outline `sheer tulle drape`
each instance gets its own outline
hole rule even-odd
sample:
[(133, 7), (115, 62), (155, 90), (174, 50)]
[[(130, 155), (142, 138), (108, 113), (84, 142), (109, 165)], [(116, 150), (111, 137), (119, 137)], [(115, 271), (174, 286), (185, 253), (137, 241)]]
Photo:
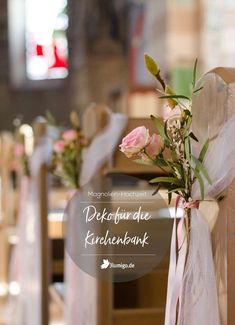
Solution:
[[(220, 320), (218, 302), (218, 298), (215, 275), (211, 244), (211, 236), (207, 222), (199, 210), (191, 210), (191, 234), (188, 258), (183, 279), (182, 294), (182, 298), (178, 322), (178, 325), (220, 325)], [(209, 148), (204, 164), (214, 184), (210, 185), (205, 181), (205, 197), (208, 199), (216, 199), (232, 182), (235, 177), (235, 116), (233, 116), (217, 131), (217, 135), (213, 140)], [(201, 95), (201, 102), (213, 94), (217, 105), (220, 101), (216, 93), (220, 84), (220, 89), (225, 87), (225, 83), (221, 80), (218, 82), (218, 77), (213, 81), (214, 87), (209, 94), (205, 93)], [(193, 187), (192, 194), (193, 199), (200, 199), (200, 193), (199, 184), (195, 183)], [(210, 117), (212, 125), (214, 123), (213, 118), (222, 118), (221, 110), (222, 112), (229, 107), (219, 107), (220, 111), (213, 114)], [(200, 139), (204, 136), (204, 141), (206, 140), (204, 132), (198, 134)], [(194, 153), (198, 153), (198, 148), (192, 148)], [(224, 90), (222, 97), (229, 95)], [(196, 130), (200, 130), (200, 125)], [(197, 124), (197, 120), (193, 123)]]
[[(226, 257), (223, 258), (223, 270), (221, 270), (221, 264), (216, 264), (217, 275), (217, 284), (216, 282), (214, 262), (212, 252), (211, 235), (210, 231), (215, 222), (219, 211), (219, 219), (216, 224), (220, 222), (227, 224), (227, 213), (225, 206), (216, 202), (219, 196), (223, 196), (229, 186), (235, 177), (235, 83), (227, 84), (216, 72), (212, 71), (201, 78), (197, 84), (197, 88), (203, 86), (203, 90), (195, 94), (193, 102), (193, 118), (192, 128), (200, 143), (193, 142), (192, 147), (192, 153), (197, 157), (206, 139), (210, 138), (210, 145), (204, 163), (207, 170), (214, 184), (210, 185), (205, 181), (205, 201), (200, 204), (199, 210), (191, 209), (191, 222), (189, 250), (183, 278), (181, 282), (181, 289), (179, 292), (179, 309), (177, 325), (221, 325), (221, 320), (226, 318), (226, 312), (220, 308), (219, 314), (218, 294), (218, 290), (221, 295), (221, 280), (224, 280), (222, 273), (226, 267)], [(176, 280), (174, 276), (172, 281), (168, 280), (168, 294), (165, 325), (175, 325), (175, 321), (170, 322), (170, 315), (175, 313), (176, 307), (174, 310), (169, 308), (172, 295), (170, 288), (175, 286)], [(199, 184), (195, 183), (192, 190), (192, 197), (196, 200), (200, 200), (200, 191)], [(226, 309), (223, 291), (223, 297), (220, 301), (224, 309)], [(223, 242), (217, 238), (217, 248)], [(216, 254), (222, 253), (216, 250)], [(173, 258), (173, 264), (176, 265), (176, 263)]]

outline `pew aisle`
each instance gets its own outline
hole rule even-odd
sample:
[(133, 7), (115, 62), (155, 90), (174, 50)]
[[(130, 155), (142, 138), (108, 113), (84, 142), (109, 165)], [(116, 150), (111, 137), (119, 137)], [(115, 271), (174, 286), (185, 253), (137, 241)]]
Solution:
[[(76, 315), (78, 308), (81, 315), (87, 314), (86, 294), (81, 290), (82, 286), (74, 290), (75, 284), (70, 282), (72, 295), (76, 302), (80, 299), (83, 301), (79, 307), (73, 304), (66, 309), (65, 291), (70, 289), (64, 287), (64, 280), (69, 281), (64, 272), (69, 265), (65, 263), (64, 254), (64, 236), (62, 231), (63, 223), (63, 211), (71, 194), (70, 190), (53, 183), (52, 179), (48, 177), (45, 163), (49, 160), (49, 145), (44, 147), (46, 160), (39, 159), (41, 157), (40, 144), (45, 143), (47, 125), (42, 121), (35, 125), (36, 145), (32, 160), (36, 157), (37, 166), (33, 169), (36, 174), (35, 183), (39, 195), (37, 199), (38, 213), (40, 234), (37, 245), (37, 253), (40, 257), (37, 263), (41, 263), (40, 272), (37, 279), (38, 297), (36, 304), (37, 316), (35, 324), (46, 325), (49, 317), (51, 324), (60, 324), (75, 325), (70, 320), (66, 321), (69, 312)], [(93, 279), (86, 275), (86, 288), (82, 287), (87, 293), (90, 288), (90, 284), (95, 285), (96, 291), (92, 301), (94, 324), (110, 325), (141, 324), (163, 324), (167, 279), (168, 257), (167, 255), (160, 265), (151, 273), (139, 279), (124, 284), (120, 283), (105, 283)], [(116, 133), (116, 141), (110, 148), (110, 152), (103, 157), (97, 166), (92, 166), (92, 170), (97, 176), (97, 167), (100, 175), (109, 175), (113, 181), (113, 189), (116, 189), (115, 178), (118, 173), (126, 173), (141, 178), (151, 178), (153, 174), (156, 175), (156, 169), (151, 167), (141, 168), (128, 160), (116, 148), (121, 136), (140, 123), (139, 118), (131, 119), (130, 117), (125, 128), (122, 126), (121, 132)], [(99, 135), (104, 135), (106, 128), (110, 121), (110, 113), (105, 106), (90, 106), (85, 112), (83, 120), (84, 124), (88, 123), (86, 135), (92, 145), (94, 139), (99, 142)], [(147, 119), (143, 119), (142, 123), (151, 130), (153, 124)], [(82, 273), (76, 265), (73, 272), (83, 277)], [(26, 325), (30, 322), (20, 323), (18, 318), (17, 322), (7, 324), (21, 324)], [(92, 173), (88, 177), (86, 172), (86, 181), (93, 177)], [(126, 188), (119, 185), (119, 190), (125, 190)], [(32, 298), (28, 302), (32, 307)], [(111, 203), (115, 205), (115, 200)], [(65, 282), (67, 286), (69, 282)]]
[[(9, 254), (11, 247), (9, 239), (12, 231), (12, 227), (14, 227), (16, 218), (17, 210), (17, 194), (15, 180), (15, 175), (12, 169), (11, 163), (12, 161), (12, 152), (14, 143), (12, 134), (7, 132), (2, 132), (0, 139), (0, 196), (1, 194), (0, 203), (0, 249), (1, 260), (0, 269), (0, 292), (1, 296), (7, 293), (7, 289), (8, 273), (9, 271), (8, 266), (8, 262)], [(12, 242), (14, 243), (14, 238), (12, 238)]]
[(31, 177), (23, 175), (15, 168), (15, 162), (13, 156), (15, 143), (12, 135), (3, 133), (1, 137), (1, 217), (5, 220), (1, 224), (1, 249), (5, 248), (2, 254), (1, 273), (1, 293), (3, 297), (0, 302), (0, 324), (6, 324), (10, 325), (19, 324), (48, 324), (48, 319), (52, 320), (52, 324), (62, 324), (63, 318), (56, 302), (48, 297), (48, 282), (50, 270), (48, 263), (49, 256), (47, 230), (47, 218), (48, 210), (47, 205), (46, 166), (47, 162), (50, 157), (51, 146), (50, 141), (46, 134), (47, 127), (45, 121), (38, 119), (34, 125), (35, 147), (33, 154), (30, 159), (30, 165)]
[[(2, 132), (0, 136), (0, 254), (1, 258), (0, 269), (0, 325), (6, 325), (6, 297), (8, 289), (8, 259), (10, 251), (10, 246), (7, 237), (8, 230), (12, 225), (14, 218), (14, 206), (13, 202), (14, 192), (10, 169), (11, 152), (13, 145), (13, 138), (10, 133)], [(7, 193), (12, 200), (10, 205), (10, 200), (7, 199)], [(5, 189), (7, 190), (5, 193)]]
[[(151, 272), (138, 279), (124, 283), (118, 283), (110, 284), (110, 290), (111, 294), (110, 301), (114, 301), (110, 307), (112, 322), (107, 321), (107, 324), (118, 325), (136, 325), (143, 324), (150, 325), (154, 324), (159, 325), (164, 324), (165, 303), (166, 298), (169, 258), (168, 252), (161, 263)], [(120, 191), (131, 190), (140, 191), (144, 189), (152, 194), (153, 189), (145, 183), (142, 184), (141, 179), (147, 180), (157, 175), (161, 175), (161, 171), (155, 167), (145, 166), (140, 166), (128, 159), (116, 149), (113, 160), (113, 166), (107, 170), (107, 174), (113, 178), (114, 187), (111, 189)], [(134, 118), (130, 118), (124, 132), (126, 134), (139, 125), (143, 125), (150, 130), (150, 133), (155, 132), (152, 122), (148, 119), (142, 119)], [(118, 174), (127, 174), (138, 178), (140, 182), (128, 186), (124, 183), (123, 185), (116, 187), (115, 183), (115, 179), (119, 178)], [(156, 202), (156, 211), (160, 210), (162, 202)], [(167, 197), (165, 192), (161, 190), (161, 195), (167, 203)], [(175, 197), (171, 203), (173, 208), (175, 204)], [(114, 199), (111, 203), (115, 206), (117, 204)], [(124, 232), (125, 226), (125, 222), (122, 226)], [(162, 216), (156, 215), (157, 219)], [(128, 208), (131, 210), (131, 206)]]
[[(167, 255), (160, 265), (150, 274), (140, 279), (124, 284), (114, 284), (108, 283), (104, 284), (97, 280), (97, 298), (93, 303), (96, 305), (88, 308), (97, 315), (93, 323), (102, 324), (130, 324), (147, 322), (147, 324), (152, 324), (158, 320), (158, 324), (163, 324), (166, 292), (168, 263), (168, 257)], [(112, 167), (105, 164), (102, 168), (102, 173), (114, 178), (116, 173), (130, 173), (136, 176), (149, 177), (157, 171), (148, 167), (144, 170), (135, 165), (130, 166), (131, 162), (126, 169), (126, 161), (122, 161), (122, 156), (117, 149), (113, 159)], [(63, 295), (63, 284), (55, 284), (50, 290), (55, 299), (61, 307), (61, 311), (65, 309), (65, 305)], [(86, 296), (82, 290), (83, 287), (85, 291), (91, 292), (91, 288), (90, 284), (95, 282), (93, 279), (86, 276), (86, 289), (81, 285), (76, 295), (75, 284), (73, 286), (73, 292), (76, 302)], [(139, 119), (129, 119), (128, 123), (124, 132), (125, 133), (135, 125), (139, 123)], [(54, 222), (54, 230), (48, 231), (58, 239), (60, 235), (56, 230), (61, 229), (58, 222)], [(80, 311), (82, 317), (84, 317), (84, 313), (87, 307), (87, 299), (82, 304), (85, 309)], [(142, 121), (148, 127), (152, 127), (148, 119)], [(77, 269), (78, 275), (83, 276), (81, 271)], [(58, 196), (53, 193), (54, 201)], [(90, 116), (91, 109), (87, 110)], [(148, 298), (145, 294), (146, 290), (148, 293)], [(115, 190), (114, 186), (111, 190)], [(77, 267), (75, 265), (75, 273)], [(175, 205), (173, 200), (172, 205)], [(126, 190), (119, 187), (119, 189)], [(49, 227), (50, 230), (50, 222)]]
[[(95, 304), (95, 310), (93, 304), (90, 313), (93, 311), (96, 315), (94, 324), (105, 324), (109, 325), (118, 324), (122, 325), (129, 324), (157, 324), (163, 324), (164, 320), (164, 310), (166, 293), (168, 261), (168, 257), (166, 257), (164, 261), (150, 274), (138, 280), (123, 284), (104, 283), (100, 281), (97, 281), (97, 294)], [(140, 168), (134, 164), (128, 168), (126, 160), (123, 165), (122, 163), (116, 163), (122, 160), (121, 156), (117, 149), (117, 151), (113, 159), (113, 167), (107, 166), (107, 165), (103, 168), (103, 172), (110, 175), (111, 177), (115, 177), (115, 173), (126, 173), (147, 178), (156, 173), (156, 169), (146, 168), (147, 169)], [(129, 119), (127, 126), (124, 132), (124, 134), (136, 124), (141, 122), (137, 119)], [(81, 310), (81, 317), (88, 315), (86, 311), (88, 299), (83, 302), (84, 310)], [(80, 291), (76, 300), (78, 301), (80, 295), (81, 298), (87, 295)], [(151, 126), (148, 119), (142, 121), (147, 126)], [(91, 279), (91, 289), (93, 280)], [(148, 296), (144, 293), (148, 291)], [(125, 190), (125, 188), (120, 188), (118, 189)], [(87, 283), (89, 289), (89, 280)]]

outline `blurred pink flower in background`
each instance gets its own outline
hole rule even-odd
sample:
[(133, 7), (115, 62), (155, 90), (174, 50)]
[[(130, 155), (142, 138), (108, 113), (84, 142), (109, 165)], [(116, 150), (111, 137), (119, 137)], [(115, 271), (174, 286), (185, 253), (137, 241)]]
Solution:
[(144, 127), (145, 126), (140, 126), (131, 131), (127, 136), (122, 139), (122, 143), (119, 146), (121, 151), (129, 158), (137, 154), (149, 144), (150, 140), (149, 130)]
[(75, 130), (71, 129), (64, 131), (62, 135), (62, 137), (64, 140), (70, 142), (68, 141), (73, 141), (77, 139), (77, 132)]
[(19, 143), (15, 145), (14, 152), (15, 157), (19, 158), (23, 156), (24, 152), (24, 146), (21, 144)]
[(10, 165), (10, 170), (18, 172), (16, 171), (20, 171), (20, 164), (15, 160), (13, 160)]
[(58, 140), (58, 141), (54, 143), (54, 151), (58, 153), (62, 153), (64, 150), (65, 145), (64, 141), (60, 140)]
[(149, 156), (151, 156), (151, 158), (155, 158), (157, 154), (158, 154), (162, 144), (162, 140), (160, 136), (156, 134), (153, 134), (150, 139), (150, 141), (147, 147), (146, 146), (146, 151)]

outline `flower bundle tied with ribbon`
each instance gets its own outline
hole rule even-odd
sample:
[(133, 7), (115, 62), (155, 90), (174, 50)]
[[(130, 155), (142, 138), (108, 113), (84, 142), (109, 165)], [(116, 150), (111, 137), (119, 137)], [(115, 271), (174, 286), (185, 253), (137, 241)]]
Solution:
[(86, 140), (81, 130), (80, 125), (79, 119), (76, 112), (72, 112), (70, 117), (72, 128), (65, 130), (61, 133), (60, 138), (54, 143), (51, 167), (51, 171), (55, 176), (59, 177), (65, 185), (71, 188), (76, 189), (80, 188), (79, 179), (82, 161), (82, 152), (83, 148), (87, 146)]
[[(156, 116), (150, 116), (156, 128), (156, 133), (150, 135), (149, 130), (142, 126), (136, 128), (123, 138), (120, 149), (128, 158), (132, 158), (137, 163), (151, 165), (160, 168), (163, 175), (155, 178), (150, 181), (151, 184), (156, 184), (156, 189), (155, 193), (161, 188), (167, 189), (169, 205), (171, 201), (173, 193), (177, 194), (176, 205), (176, 216), (179, 204), (184, 210), (184, 216), (177, 222), (175, 217), (172, 236), (170, 266), (168, 280), (168, 289), (165, 321), (165, 325), (174, 325), (179, 324), (179, 317), (181, 306), (182, 283), (185, 271), (185, 267), (189, 253), (191, 214), (192, 209), (198, 209), (200, 201), (204, 201), (205, 191), (205, 182), (212, 184), (211, 180), (204, 165), (204, 159), (208, 150), (210, 140), (206, 140), (201, 146), (201, 150), (198, 156), (192, 154), (191, 147), (192, 141), (199, 142), (196, 136), (191, 130), (191, 125), (193, 117), (191, 109), (192, 107), (192, 96), (203, 89), (203, 87), (196, 88), (196, 81), (197, 59), (193, 68), (191, 93), (190, 97), (178, 94), (168, 85), (161, 75), (160, 69), (157, 64), (147, 53), (145, 56), (145, 63), (148, 70), (158, 81), (162, 88), (158, 90), (162, 99), (166, 100), (165, 108), (169, 112), (167, 118), (164, 120)], [(195, 183), (199, 183), (200, 195), (200, 199), (192, 199), (192, 188)]]

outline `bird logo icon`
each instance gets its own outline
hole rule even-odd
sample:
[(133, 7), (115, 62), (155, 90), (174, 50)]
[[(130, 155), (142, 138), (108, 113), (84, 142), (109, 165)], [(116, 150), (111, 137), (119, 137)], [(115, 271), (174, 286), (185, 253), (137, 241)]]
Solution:
[(101, 265), (101, 269), (107, 269), (110, 263), (108, 259), (103, 259), (103, 261)]

